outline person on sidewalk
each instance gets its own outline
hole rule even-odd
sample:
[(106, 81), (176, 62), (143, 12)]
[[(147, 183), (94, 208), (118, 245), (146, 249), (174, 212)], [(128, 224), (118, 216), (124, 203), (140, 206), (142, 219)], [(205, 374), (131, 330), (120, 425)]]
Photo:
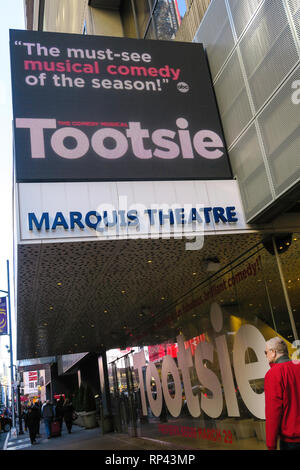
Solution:
[(40, 426), (41, 412), (41, 408), (39, 404), (39, 402), (36, 402), (33, 407), (35, 411), (36, 415), (36, 436), (39, 437), (40, 437)]
[(275, 337), (267, 341), (265, 353), (271, 368), (266, 374), (264, 383), (265, 399), (266, 429), (266, 445), (269, 450), (276, 450), (277, 446), (277, 439), (280, 438), (280, 450), (300, 450), (300, 361), (289, 360), (287, 347), (285, 341), (279, 337)]
[(56, 419), (59, 423), (60, 427), (60, 431), (62, 431), (63, 418), (64, 414), (64, 410), (63, 405), (64, 407), (64, 401), (63, 396), (60, 396), (59, 401), (58, 399), (56, 405), (55, 409)]
[(41, 415), (44, 421), (47, 438), (50, 439), (51, 435), (51, 423), (54, 417), (55, 417), (55, 413), (54, 408), (49, 399), (43, 405), (41, 411)]
[(25, 432), (29, 431), (28, 430), (28, 426), (27, 422), (28, 416), (28, 411), (29, 407), (27, 406), (26, 406), (23, 411), (22, 418), (23, 416), (24, 424)]
[(63, 409), (63, 413), (64, 419), (68, 432), (69, 433), (71, 433), (72, 426), (73, 422), (74, 416), (75, 411), (73, 406), (69, 399), (67, 398), (64, 403)]
[(37, 407), (33, 406), (28, 409), (27, 424), (29, 431), (30, 440), (32, 445), (36, 444), (37, 425), (40, 419), (39, 413)]

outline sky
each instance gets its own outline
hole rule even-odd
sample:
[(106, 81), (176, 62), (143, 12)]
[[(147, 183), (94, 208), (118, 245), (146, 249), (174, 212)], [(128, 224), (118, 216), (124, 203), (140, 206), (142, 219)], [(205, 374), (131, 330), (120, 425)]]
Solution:
[[(8, 259), (10, 263), (10, 277), (12, 304), (13, 343), (15, 344), (14, 306), (13, 301), (13, 248), (12, 207), (12, 114), (11, 93), (10, 70), (9, 43), (9, 29), (25, 29), (23, 0), (10, 0), (9, 2), (3, 1), (0, 2), (0, 62), (1, 66), (0, 81), (0, 168), (1, 181), (0, 190), (0, 219), (1, 223), (0, 234), (0, 290), (7, 290), (7, 277), (6, 260)], [(7, 335), (0, 338), (0, 362), (9, 360), (9, 356), (4, 344), (9, 344), (9, 339)], [(16, 360), (16, 355), (14, 352), (14, 364)]]
[(185, 0), (177, 0), (178, 8), (181, 16), (183, 17), (186, 11), (186, 4)]

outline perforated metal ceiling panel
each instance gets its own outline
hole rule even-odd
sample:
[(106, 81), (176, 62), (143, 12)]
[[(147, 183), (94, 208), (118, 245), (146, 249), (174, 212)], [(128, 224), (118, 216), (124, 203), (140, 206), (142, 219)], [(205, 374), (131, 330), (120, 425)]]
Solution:
[(255, 125), (253, 124), (238, 141), (229, 154), (234, 175), (239, 181), (242, 198), (245, 202), (245, 210), (249, 216), (253, 216), (266, 205), (272, 201), (272, 196), (263, 159), (262, 152), (260, 147)]
[[(262, 221), (268, 212), (272, 217), (290, 206), (289, 191), (299, 189), (299, 104), (292, 103), (292, 94), (299, 79), (300, 39), (300, 0), (213, 0), (195, 36), (194, 41), (204, 43), (212, 70), (215, 90), (225, 136), (233, 168), (238, 179), (247, 222)], [(231, 50), (224, 46), (224, 37), (231, 37), (221, 26), (228, 23), (232, 29), (233, 42), (229, 40), (226, 43)], [(215, 11), (223, 12), (224, 16), (222, 22), (217, 14), (214, 18)], [(220, 57), (223, 50), (225, 59), (223, 63), (215, 57)], [(254, 164), (245, 162), (245, 154)], [(263, 161), (261, 165), (256, 165), (262, 156)], [(255, 128), (256, 136), (252, 135)], [(257, 169), (253, 171), (253, 164)], [(242, 169), (242, 160), (245, 164)]]
[(235, 140), (252, 118), (252, 112), (246, 90), (245, 83), (239, 61), (237, 52), (235, 51), (219, 76), (215, 84), (215, 91), (226, 140), (227, 146), (230, 147), (234, 140)]
[(282, 2), (277, 0), (266, 0), (257, 14), (240, 43), (240, 48), (253, 100), (256, 110), (260, 108), (280, 84), (283, 79), (292, 69), (296, 64), (299, 58), (292, 32), (284, 6)]
[(260, 125), (263, 140), (275, 190), (278, 196), (291, 185), (300, 180), (300, 135), (299, 131), (300, 125), (300, 105), (293, 104), (292, 99), (292, 83), (300, 81), (300, 64), (291, 77), (278, 92), (259, 117), (258, 121)]
[[(287, 5), (289, 9), (290, 13), (292, 17), (292, 21), (299, 41), (300, 43), (300, 1), (298, 0), (287, 0)], [(300, 49), (300, 45), (298, 42), (298, 46)]]
[(261, 4), (262, 0), (228, 0), (231, 12), (233, 18), (235, 30), (238, 39), (251, 19), (256, 10)]
[(194, 41), (197, 42), (203, 43), (205, 48), (206, 48), (212, 76), (213, 80), (214, 80), (234, 46), (234, 39), (230, 25), (225, 2), (212, 2), (209, 7), (206, 13), (206, 20), (202, 22), (195, 36)]
[[(260, 237), (256, 234), (233, 236), (209, 236), (205, 238), (204, 249), (195, 251), (185, 251), (185, 240), (126, 240), (122, 241), (19, 245), (18, 249), (17, 358), (23, 359), (100, 350), (103, 344), (106, 348), (120, 347), (130, 344), (130, 331), (134, 328), (138, 330), (141, 323), (152, 333), (152, 315), (156, 315), (175, 303), (178, 299), (210, 276), (206, 271), (205, 259), (218, 256), (223, 267), (258, 242)], [(153, 343), (157, 342), (158, 338), (153, 338)], [(138, 343), (143, 343), (142, 337)]]

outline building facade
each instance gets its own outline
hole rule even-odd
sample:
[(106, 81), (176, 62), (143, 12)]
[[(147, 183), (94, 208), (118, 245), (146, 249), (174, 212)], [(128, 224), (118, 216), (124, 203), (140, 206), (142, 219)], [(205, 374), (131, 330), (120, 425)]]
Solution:
[[(170, 237), (147, 237), (147, 233), (126, 240), (111, 237), (103, 240), (65, 229), (26, 231), (25, 217), (39, 205), (43, 214), (47, 213), (55, 185), (56, 200), (51, 207), (57, 214), (74, 200), (84, 202), (87, 194), (98, 194), (100, 186), (95, 186), (93, 193), (91, 183), (37, 183), (17, 183), (20, 232), (17, 237), (18, 281), (18, 360), (48, 356), (63, 356), (66, 364), (68, 355), (92, 351), (98, 358), (99, 389), (102, 399), (102, 425), (105, 429), (126, 432), (195, 449), (265, 449), (263, 380), (268, 367), (264, 354), (265, 341), (277, 334), (286, 340), (291, 357), (297, 357), (300, 325), (299, 186), (299, 69), (300, 55), (299, 32), (300, 0), (211, 0), (178, 1), (174, 0), (93, 0), (36, 0), (25, 2), (28, 30), (91, 36), (107, 37), (172, 42), (180, 49), (183, 43), (202, 43), (206, 52), (212, 83), (227, 147), (232, 174), (228, 181), (207, 180), (194, 183), (205, 189), (209, 202), (216, 207), (232, 198), (236, 207), (239, 201), (242, 224), (228, 231), (216, 221), (213, 230), (195, 238), (187, 250), (186, 241)], [(134, 182), (127, 187), (140, 189), (134, 202), (144, 202), (158, 193), (164, 202), (172, 192), (179, 194), (179, 182)], [(101, 182), (101, 191), (124, 191), (124, 182)], [(192, 195), (191, 178), (180, 182), (181, 194)], [(84, 373), (77, 358), (59, 371), (60, 377), (73, 366)], [(32, 314), (22, 298), (30, 290), (35, 308)], [(25, 316), (34, 329), (25, 328)]]

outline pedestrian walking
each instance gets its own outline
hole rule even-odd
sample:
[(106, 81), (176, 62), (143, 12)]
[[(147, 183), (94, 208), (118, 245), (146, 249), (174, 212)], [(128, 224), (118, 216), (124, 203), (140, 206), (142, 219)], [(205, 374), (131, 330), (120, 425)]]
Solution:
[(75, 411), (71, 401), (67, 398), (64, 403), (63, 410), (64, 416), (64, 420), (69, 434), (70, 433), (71, 433), (72, 426), (75, 413)]
[(26, 433), (28, 430), (28, 426), (27, 422), (28, 416), (28, 411), (29, 407), (27, 406), (25, 407), (24, 408), (22, 416), (24, 421), (24, 427)]
[(36, 417), (37, 417), (36, 422), (36, 436), (40, 437), (40, 426), (41, 412), (41, 408), (39, 402), (36, 402), (33, 407), (35, 409)]
[(64, 400), (63, 396), (60, 396), (59, 400), (57, 400), (55, 411), (56, 416), (56, 420), (59, 422), (60, 428), (60, 432), (62, 429), (63, 420), (64, 412)]
[(54, 417), (55, 417), (55, 413), (54, 408), (49, 399), (42, 405), (41, 415), (44, 421), (47, 438), (50, 439), (51, 435), (51, 423)]
[(37, 425), (38, 422), (40, 418), (39, 413), (37, 407), (33, 406), (28, 409), (27, 424), (29, 431), (30, 440), (32, 445), (36, 443)]
[(280, 440), (280, 450), (300, 450), (300, 361), (289, 360), (287, 347), (285, 341), (279, 337), (275, 337), (267, 341), (265, 353), (271, 368), (265, 376), (264, 386), (265, 396), (266, 432), (266, 445), (269, 450), (276, 450), (278, 437)]

